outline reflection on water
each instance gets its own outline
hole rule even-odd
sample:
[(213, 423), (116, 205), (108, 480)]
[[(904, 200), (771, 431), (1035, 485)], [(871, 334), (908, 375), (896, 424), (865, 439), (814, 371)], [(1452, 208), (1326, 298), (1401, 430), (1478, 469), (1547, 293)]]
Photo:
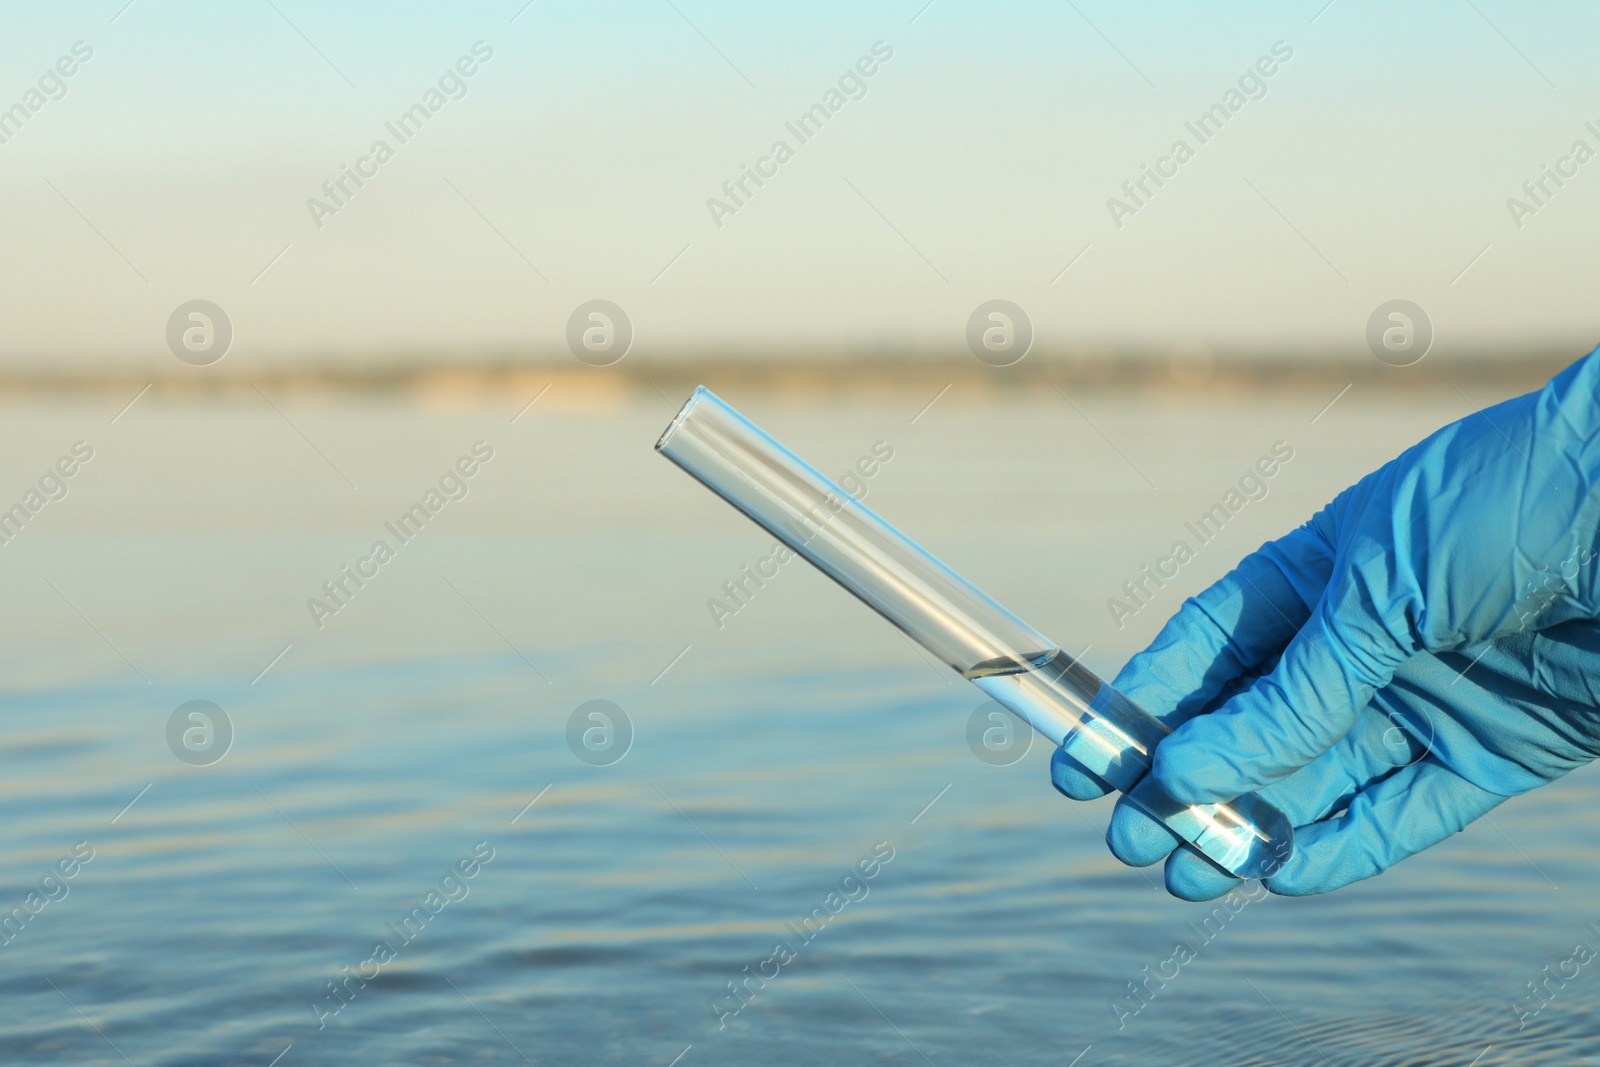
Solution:
[[(769, 541), (649, 451), (673, 404), (654, 398), (593, 411), (562, 406), (554, 392), (513, 425), (526, 396), (444, 410), (359, 402), (284, 402), (287, 421), (265, 405), (146, 403), (111, 425), (118, 403), (18, 407), (1, 422), (0, 499), (22, 492), (75, 439), (93, 440), (96, 460), (0, 556), (5, 638), (4, 849), (0, 1062), (174, 1064), (559, 1063), (944, 1062), (1094, 1064), (1455, 1064), (1584, 1062), (1598, 1025), (1591, 967), (1566, 980), (1520, 1033), (1513, 1005), (1596, 934), (1590, 885), (1599, 869), (1594, 775), (1578, 772), (1381, 879), (1323, 899), (1181, 904), (1159, 891), (1159, 873), (1119, 867), (1100, 844), (1108, 805), (1071, 805), (1048, 788), (1046, 745), (1004, 768), (974, 759), (964, 731), (981, 697), (816, 574), (788, 565), (732, 618), (705, 606)], [(1327, 396), (1287, 393), (1207, 403), (1111, 394), (978, 405), (949, 395), (912, 423), (928, 397), (887, 395), (828, 410), (762, 394), (729, 397), (824, 469), (844, 469), (872, 441), (890, 441), (897, 457), (870, 485), (874, 506), (1107, 676), (1185, 596), (1404, 444), (1466, 411), (1459, 396), (1350, 396), (1312, 425)], [(1297, 458), (1123, 630), (1105, 602), (1280, 438)], [(341, 611), (315, 620), (305, 605), (478, 439), (496, 455)], [(232, 749), (210, 766), (179, 760), (168, 745), (167, 719), (190, 700), (213, 701), (232, 723)], [(568, 718), (589, 700), (611, 700), (632, 721), (632, 748), (615, 763), (580, 760), (569, 747)], [(861, 861), (892, 849), (868, 879)]]

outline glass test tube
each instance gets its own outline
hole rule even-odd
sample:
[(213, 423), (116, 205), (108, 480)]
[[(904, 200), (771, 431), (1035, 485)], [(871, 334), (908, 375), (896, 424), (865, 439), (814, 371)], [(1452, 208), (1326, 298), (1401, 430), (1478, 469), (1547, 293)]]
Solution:
[(1266, 877), (1292, 853), (1292, 827), (1278, 808), (1250, 793), (1228, 804), (1183, 805), (1171, 799), (1147, 777), (1154, 748), (1171, 730), (911, 540), (702, 386), (696, 390), (656, 443), (657, 450), (847, 589), (925, 648), (1166, 825), (1226, 871), (1244, 877)]

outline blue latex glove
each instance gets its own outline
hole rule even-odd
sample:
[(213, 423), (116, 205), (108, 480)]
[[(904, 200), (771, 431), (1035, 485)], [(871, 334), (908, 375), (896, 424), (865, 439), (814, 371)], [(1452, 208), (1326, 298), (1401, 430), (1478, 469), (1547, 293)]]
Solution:
[[(1219, 802), (1256, 789), (1296, 824), (1296, 853), (1266, 885), (1286, 896), (1326, 892), (1370, 876), (1450, 836), (1506, 799), (1542, 785), (1600, 755), (1600, 404), (1599, 349), (1533, 393), (1494, 406), (1445, 427), (1344, 492), (1300, 529), (1264, 546), (1211, 588), (1186, 602), (1147, 650), (1134, 657), (1113, 684), (1177, 731), (1157, 748), (1152, 774), (1175, 798), (1188, 803)], [(1238, 883), (1122, 798), (1106, 836), (1117, 858), (1140, 867), (1167, 857), (1166, 884), (1173, 894), (1193, 901), (1217, 897)], [(1108, 786), (1058, 750), (1051, 765), (1054, 785), (1075, 800), (1103, 795)]]

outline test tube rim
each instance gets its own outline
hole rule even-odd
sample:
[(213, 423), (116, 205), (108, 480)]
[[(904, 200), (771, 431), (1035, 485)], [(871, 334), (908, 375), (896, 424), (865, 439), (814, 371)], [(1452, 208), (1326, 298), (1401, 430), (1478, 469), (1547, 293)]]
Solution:
[(694, 390), (677, 412), (672, 420), (662, 432), (654, 446), (656, 451), (662, 451), (670, 439), (686, 420), (692, 410), (705, 394), (715, 396), (705, 385), (699, 384)]

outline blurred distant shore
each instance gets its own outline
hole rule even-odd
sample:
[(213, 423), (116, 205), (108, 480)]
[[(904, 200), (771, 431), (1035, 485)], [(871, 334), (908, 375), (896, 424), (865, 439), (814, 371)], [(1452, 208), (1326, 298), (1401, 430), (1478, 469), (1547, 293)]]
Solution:
[(188, 366), (174, 358), (131, 357), (126, 363), (70, 361), (0, 365), (0, 395), (152, 392), (167, 395), (248, 393), (252, 391), (456, 396), (531, 394), (550, 384), (566, 395), (616, 395), (655, 390), (668, 397), (680, 397), (695, 384), (829, 396), (855, 391), (932, 392), (952, 384), (968, 395), (1046, 389), (1238, 392), (1337, 388), (1350, 383), (1375, 382), (1397, 389), (1444, 389), (1469, 383), (1502, 385), (1507, 395), (1535, 387), (1588, 351), (1583, 343), (1565, 347), (1549, 345), (1512, 354), (1499, 350), (1434, 352), (1410, 367), (1389, 366), (1367, 353), (1212, 353), (1204, 349), (1035, 351), (1011, 367), (991, 367), (966, 353), (928, 354), (769, 353), (699, 356), (687, 353), (635, 353), (608, 367), (592, 367), (565, 353), (467, 358), (424, 355), (323, 359), (231, 355), (207, 367)]

